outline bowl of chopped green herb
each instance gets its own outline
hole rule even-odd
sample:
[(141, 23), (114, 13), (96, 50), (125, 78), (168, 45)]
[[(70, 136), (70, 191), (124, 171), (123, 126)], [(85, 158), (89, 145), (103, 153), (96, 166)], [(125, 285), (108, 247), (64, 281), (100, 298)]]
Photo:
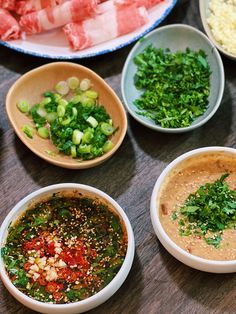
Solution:
[(180, 156), (173, 161), (166, 167), (157, 180), (152, 193), (150, 209), (152, 223), (156, 234), (160, 241), (170, 254), (185, 264), (189, 266), (203, 271), (215, 273), (225, 273), (236, 272), (236, 245), (235, 241), (236, 231), (236, 149), (224, 147), (206, 147), (193, 150)]
[(102, 191), (87, 185), (66, 183), (45, 187), (30, 194), (23, 199), (9, 212), (0, 229), (0, 244), (1, 248), (0, 265), (0, 275), (4, 284), (11, 294), (20, 302), (31, 309), (41, 313), (62, 314), (66, 313), (72, 314), (85, 312), (99, 305), (107, 300), (117, 291), (125, 280), (131, 268), (134, 256), (135, 245), (133, 232), (128, 217), (116, 201)]
[(161, 27), (148, 34), (138, 41), (129, 54), (123, 69), (121, 86), (124, 103), (129, 113), (139, 122), (145, 126), (158, 131), (170, 133), (179, 133), (193, 130), (201, 126), (209, 120), (215, 113), (220, 105), (224, 89), (224, 70), (221, 58), (217, 50), (207, 37), (207, 36), (195, 28), (182, 24), (174, 24)]
[(74, 169), (83, 169), (92, 167), (100, 164), (112, 156), (117, 150), (123, 141), (127, 128), (126, 112), (119, 98), (109, 85), (93, 71), (81, 65), (67, 62), (57, 62), (44, 65), (25, 74), (18, 79), (9, 90), (6, 99), (6, 108), (9, 119), (17, 135), (28, 148), (40, 157), (53, 164), (62, 167)]

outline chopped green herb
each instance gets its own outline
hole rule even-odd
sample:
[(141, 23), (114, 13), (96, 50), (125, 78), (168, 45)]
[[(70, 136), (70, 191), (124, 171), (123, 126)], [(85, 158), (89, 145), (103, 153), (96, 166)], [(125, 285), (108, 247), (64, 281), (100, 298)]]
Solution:
[(134, 62), (137, 66), (137, 71), (135, 77), (135, 86), (144, 92), (140, 98), (136, 99), (134, 103), (138, 109), (138, 114), (145, 116), (151, 119), (162, 127), (167, 128), (176, 128), (189, 126), (194, 120), (205, 112), (208, 104), (208, 99), (210, 87), (210, 69), (207, 61), (205, 52), (201, 50), (194, 52), (187, 48), (185, 52), (178, 51), (173, 53), (168, 49), (158, 49), (150, 44), (145, 50), (134, 58)]
[(207, 244), (215, 246), (217, 249), (220, 245), (220, 243), (222, 239), (220, 235), (215, 235), (211, 237), (206, 238), (208, 237), (205, 238), (205, 240), (207, 243)]
[(176, 210), (175, 212), (173, 212), (171, 216), (172, 220), (176, 220), (178, 218)]
[[(196, 192), (189, 195), (184, 204), (179, 210), (178, 213), (180, 215), (179, 226), (179, 233), (182, 235), (196, 234), (205, 236), (206, 241), (209, 245), (213, 245), (218, 248), (222, 239), (220, 234), (222, 234), (224, 229), (229, 228), (234, 228), (236, 225), (236, 190), (231, 190), (225, 180), (229, 175), (228, 173), (224, 173), (219, 179), (212, 183), (207, 183), (199, 188)], [(213, 233), (212, 237), (206, 237), (208, 233)]]

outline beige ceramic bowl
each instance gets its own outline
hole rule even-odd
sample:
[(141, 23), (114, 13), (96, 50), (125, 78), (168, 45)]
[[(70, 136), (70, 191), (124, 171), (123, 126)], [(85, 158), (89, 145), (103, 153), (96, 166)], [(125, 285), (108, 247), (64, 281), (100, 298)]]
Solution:
[[(83, 66), (74, 63), (64, 62), (55, 62), (37, 68), (25, 74), (18, 79), (9, 90), (6, 99), (6, 108), (9, 119), (16, 133), (23, 143), (34, 153), (45, 160), (55, 165), (66, 168), (77, 169), (81, 169), (93, 167), (100, 164), (112, 156), (120, 146), (126, 133), (127, 127), (127, 119), (125, 111), (121, 102), (117, 95), (101, 77), (91, 70)], [(119, 128), (112, 137), (114, 145), (113, 149), (101, 156), (91, 160), (81, 161), (58, 153), (57, 149), (50, 140), (41, 138), (35, 134), (32, 140), (27, 137), (22, 130), (23, 124), (30, 124), (30, 118), (20, 112), (16, 105), (19, 100), (25, 99), (32, 105), (40, 101), (44, 92), (49, 90), (53, 90), (57, 82), (64, 80), (72, 76), (76, 76), (80, 79), (86, 78), (90, 79), (93, 85), (93, 89), (97, 91), (99, 95), (99, 102), (103, 105), (113, 121), (114, 126)], [(56, 152), (49, 156), (48, 151)]]

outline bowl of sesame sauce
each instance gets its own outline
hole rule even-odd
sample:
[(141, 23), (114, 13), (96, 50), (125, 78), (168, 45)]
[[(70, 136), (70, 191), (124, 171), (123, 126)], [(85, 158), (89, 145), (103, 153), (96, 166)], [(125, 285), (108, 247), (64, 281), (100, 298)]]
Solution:
[(234, 148), (220, 147), (205, 147), (190, 151), (178, 157), (174, 160), (166, 167), (157, 180), (152, 193), (150, 210), (152, 223), (156, 234), (160, 241), (170, 254), (185, 264), (196, 269), (208, 272), (217, 273), (229, 273), (236, 272), (236, 244), (235, 240), (236, 232), (236, 151)]
[(125, 280), (130, 270), (133, 261), (135, 244), (132, 228), (124, 211), (111, 197), (99, 190), (89, 186), (77, 184), (58, 184), (43, 188), (30, 194), (18, 203), (10, 212), (3, 222), (0, 232), (1, 248), (0, 267), (1, 279), (8, 290), (17, 300), (32, 309), (44, 313), (80, 313), (91, 309), (104, 302), (116, 292)]

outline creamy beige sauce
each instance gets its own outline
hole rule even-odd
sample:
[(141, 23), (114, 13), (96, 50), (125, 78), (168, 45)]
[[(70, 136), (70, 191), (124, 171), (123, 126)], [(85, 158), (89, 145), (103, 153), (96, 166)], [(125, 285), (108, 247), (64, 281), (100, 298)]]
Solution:
[(207, 244), (205, 240), (201, 237), (193, 235), (187, 236), (183, 236), (179, 235), (179, 219), (173, 220), (171, 216), (174, 211), (184, 204), (185, 201), (189, 194), (195, 192), (202, 185), (208, 182), (213, 182), (226, 172), (230, 172), (230, 176), (226, 180), (231, 189), (236, 189), (236, 157), (234, 154), (217, 152), (204, 154), (190, 158), (180, 164), (171, 172), (162, 185), (157, 201), (157, 205), (159, 212), (161, 224), (168, 235), (177, 245), (192, 254), (203, 258), (217, 260), (236, 260), (236, 230), (232, 229), (227, 229), (223, 231), (221, 243), (219, 249)]

